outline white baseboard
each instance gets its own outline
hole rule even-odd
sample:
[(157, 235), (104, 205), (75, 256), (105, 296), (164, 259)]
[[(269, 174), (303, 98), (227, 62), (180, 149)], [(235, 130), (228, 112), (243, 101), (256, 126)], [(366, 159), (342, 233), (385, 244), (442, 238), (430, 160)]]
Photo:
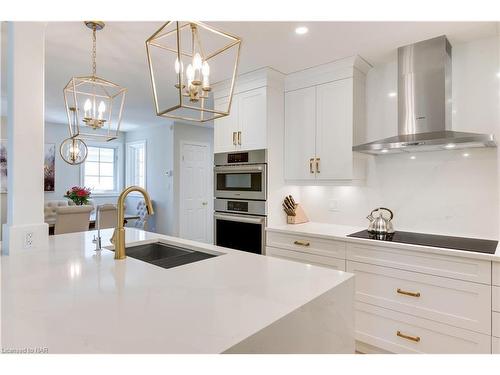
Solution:
[[(35, 249), (43, 249), (48, 247), (48, 224), (43, 223), (41, 224), (19, 225), (12, 225), (4, 224), (2, 232), (3, 237), (2, 240), (2, 254), (7, 255), (16, 251), (27, 251)], [(27, 247), (26, 241), (26, 237), (30, 232), (32, 235), (32, 245)]]

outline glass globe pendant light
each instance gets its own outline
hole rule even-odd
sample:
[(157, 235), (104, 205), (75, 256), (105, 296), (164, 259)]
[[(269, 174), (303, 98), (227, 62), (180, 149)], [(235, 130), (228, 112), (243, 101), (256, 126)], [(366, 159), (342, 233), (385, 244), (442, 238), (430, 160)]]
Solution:
[[(102, 21), (84, 21), (85, 25), (92, 30), (92, 50), (91, 54), (92, 68), (92, 73), (88, 76), (73, 77), (64, 88), (64, 98), (68, 121), (70, 138), (89, 139), (97, 141), (109, 141), (117, 138), (120, 127), (124, 105), (126, 89), (115, 83), (97, 76), (96, 51), (96, 32), (103, 29), (105, 25)], [(77, 118), (73, 121), (71, 108), (75, 109), (74, 113)]]
[[(78, 165), (82, 163), (86, 160), (88, 153), (88, 149), (86, 143), (81, 139), (75, 136), (65, 139), (61, 144), (59, 150), (61, 158), (67, 163), (71, 165)], [(76, 108), (71, 107), (70, 110), (72, 114), (73, 124), (75, 123), (76, 119)]]
[(88, 152), (88, 148), (84, 141), (78, 138), (68, 138), (61, 143), (60, 150), (60, 154), (63, 160), (67, 163), (71, 165), (78, 165), (82, 163), (86, 160)]
[[(156, 114), (159, 116), (196, 122), (205, 122), (229, 115), (239, 60), (241, 38), (197, 21), (168, 21), (146, 41), (146, 48)], [(228, 99), (223, 101), (214, 101), (211, 84), (212, 78), (212, 72), (217, 73), (217, 80), (227, 80), (228, 84), (224, 95)]]

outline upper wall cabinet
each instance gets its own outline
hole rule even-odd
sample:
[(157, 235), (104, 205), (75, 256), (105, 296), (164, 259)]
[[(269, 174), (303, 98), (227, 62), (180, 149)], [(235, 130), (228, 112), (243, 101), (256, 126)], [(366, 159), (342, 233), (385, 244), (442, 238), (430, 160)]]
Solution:
[[(283, 79), (282, 74), (268, 68), (239, 76), (237, 80), (231, 106), (230, 115), (214, 121), (214, 153), (244, 150), (263, 149), (268, 148), (268, 139), (267, 134), (269, 130), (270, 120), (273, 116), (272, 111), (280, 111), (284, 110), (271, 105), (275, 98), (283, 94)], [(227, 102), (229, 88), (222, 83), (218, 85), (214, 85), (216, 106)]]
[(290, 181), (319, 180), (351, 180), (363, 177), (354, 162), (352, 149), (353, 143), (353, 134), (360, 134), (365, 125), (364, 109), (365, 105), (365, 75), (370, 67), (364, 60), (358, 57), (351, 57), (288, 75), (285, 81), (285, 179)]

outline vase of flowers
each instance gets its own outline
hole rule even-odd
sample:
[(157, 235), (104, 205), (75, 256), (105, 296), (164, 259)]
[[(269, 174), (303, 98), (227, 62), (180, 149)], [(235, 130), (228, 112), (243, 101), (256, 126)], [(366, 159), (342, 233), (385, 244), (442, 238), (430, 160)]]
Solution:
[(91, 194), (91, 190), (88, 188), (76, 186), (75, 186), (66, 192), (66, 193), (65, 197), (71, 200), (77, 205), (86, 205), (89, 203), (89, 199)]

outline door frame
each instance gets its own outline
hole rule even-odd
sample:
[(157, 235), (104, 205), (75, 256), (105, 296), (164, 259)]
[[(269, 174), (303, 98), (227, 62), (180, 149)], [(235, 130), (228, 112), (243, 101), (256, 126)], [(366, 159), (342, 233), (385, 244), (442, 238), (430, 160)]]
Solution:
[[(206, 147), (208, 156), (207, 160), (208, 178), (208, 192), (207, 219), (207, 243), (213, 243), (213, 222), (212, 218), (213, 210), (213, 173), (211, 173), (213, 166), (210, 162), (210, 144), (207, 142), (191, 141), (183, 139), (179, 141), (179, 182), (178, 186), (179, 190), (179, 208), (177, 218), (178, 216), (179, 228), (179, 236), (182, 237), (184, 233), (185, 229), (183, 226), (182, 214), (184, 207), (184, 195), (182, 187), (183, 181), (183, 150), (185, 145), (192, 145)], [(212, 189), (212, 194), (210, 193), (210, 189)]]

